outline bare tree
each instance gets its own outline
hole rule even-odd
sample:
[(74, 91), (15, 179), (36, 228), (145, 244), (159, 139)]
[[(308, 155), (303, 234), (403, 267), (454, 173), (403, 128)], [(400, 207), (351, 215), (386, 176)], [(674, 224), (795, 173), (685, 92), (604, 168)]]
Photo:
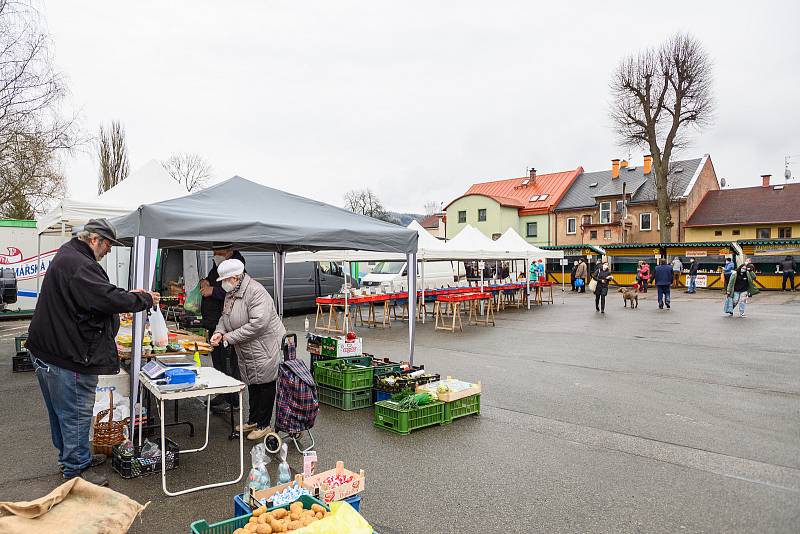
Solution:
[(115, 186), (127, 177), (129, 173), (128, 151), (126, 141), (124, 128), (119, 121), (112, 121), (111, 125), (107, 128), (101, 125), (98, 140), (99, 173), (98, 182), (98, 194), (101, 194)]
[(344, 196), (345, 204), (345, 208), (353, 212), (368, 216), (385, 221), (389, 221), (390, 219), (380, 200), (374, 192), (368, 188), (363, 189), (356, 189), (348, 191)]
[(656, 49), (649, 49), (623, 59), (615, 71), (610, 87), (613, 99), (610, 112), (618, 138), (624, 146), (648, 148), (652, 157), (657, 199), (657, 208), (661, 223), (660, 238), (663, 243), (671, 241), (671, 229), (674, 224), (670, 215), (670, 191), (668, 186), (670, 163), (675, 151), (687, 146), (690, 132), (699, 130), (710, 123), (713, 118), (712, 65), (700, 42), (691, 35), (676, 34)]
[(51, 44), (40, 15), (30, 2), (23, 0), (15, 2), (0, 0), (0, 203), (3, 212), (31, 216), (45, 209), (50, 201), (64, 194), (64, 180), (59, 170), (59, 160), (87, 140), (79, 128), (75, 116), (64, 116), (61, 112), (67, 89), (64, 79), (54, 66), (50, 50)]
[(161, 163), (166, 172), (176, 181), (185, 187), (189, 193), (204, 188), (212, 176), (212, 169), (209, 163), (199, 155), (190, 153), (179, 153), (173, 155), (169, 158)]
[(435, 201), (429, 201), (424, 204), (425, 215), (428, 216), (439, 213), (441, 205)]
[(11, 192), (0, 205), (0, 217), (20, 219), (34, 219), (36, 214), (44, 212), (52, 200), (61, 197), (66, 193), (65, 180), (55, 153), (46, 146), (41, 139), (19, 136), (13, 145), (6, 147), (14, 152), (9, 155), (10, 163), (4, 166), (0, 175), (0, 183)]

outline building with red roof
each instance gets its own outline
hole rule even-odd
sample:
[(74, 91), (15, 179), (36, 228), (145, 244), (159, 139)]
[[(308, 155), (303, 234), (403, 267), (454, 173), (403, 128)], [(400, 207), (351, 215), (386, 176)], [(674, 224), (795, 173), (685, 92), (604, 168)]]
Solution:
[(473, 184), (465, 193), (448, 204), (446, 208), (446, 235), (449, 240), (468, 224), (472, 225), (491, 238), (496, 239), (511, 226), (532, 244), (539, 245), (550, 245), (554, 239), (553, 224), (554, 220), (553, 211), (577, 177), (583, 172), (583, 167), (574, 170), (538, 175), (535, 169), (530, 169), (528, 176)]

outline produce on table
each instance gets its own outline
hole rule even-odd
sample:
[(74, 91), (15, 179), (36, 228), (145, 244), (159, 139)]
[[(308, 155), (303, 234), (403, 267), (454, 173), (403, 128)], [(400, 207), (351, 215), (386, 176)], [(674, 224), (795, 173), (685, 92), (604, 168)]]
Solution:
[(336, 488), (349, 483), (353, 481), (355, 477), (353, 475), (339, 474), (333, 474), (323, 479), (323, 483), (325, 484), (330, 488)]
[(304, 509), (303, 502), (297, 501), (291, 504), (288, 510), (280, 508), (267, 513), (266, 506), (262, 506), (253, 511), (248, 523), (242, 528), (236, 529), (232, 534), (246, 534), (250, 533), (261, 534), (270, 534), (297, 530), (326, 517), (328, 513), (322, 505), (312, 504), (310, 509)]
[[(309, 491), (304, 487), (300, 487), (298, 483), (294, 482), (291, 486), (287, 487), (283, 491), (273, 494), (270, 498), (274, 506), (282, 506), (296, 501), (303, 495), (310, 495)], [(265, 498), (261, 499), (262, 504), (266, 504), (267, 499)]]

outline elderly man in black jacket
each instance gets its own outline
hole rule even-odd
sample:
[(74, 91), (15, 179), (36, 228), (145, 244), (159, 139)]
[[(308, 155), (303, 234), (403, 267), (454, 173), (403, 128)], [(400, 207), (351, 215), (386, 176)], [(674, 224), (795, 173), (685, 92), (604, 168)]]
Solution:
[(65, 479), (80, 477), (99, 485), (107, 485), (107, 478), (88, 469), (105, 461), (105, 455), (91, 455), (89, 436), (98, 375), (119, 373), (119, 364), (115, 338), (119, 328), (119, 313), (143, 311), (158, 304), (159, 295), (141, 290), (127, 291), (111, 284), (106, 273), (98, 263), (110, 250), (112, 244), (119, 244), (113, 227), (106, 219), (92, 219), (77, 236), (60, 247), (45, 275), (35, 312), (29, 327), (27, 347), (30, 351), (49, 416), (53, 444), (59, 451), (59, 459)]

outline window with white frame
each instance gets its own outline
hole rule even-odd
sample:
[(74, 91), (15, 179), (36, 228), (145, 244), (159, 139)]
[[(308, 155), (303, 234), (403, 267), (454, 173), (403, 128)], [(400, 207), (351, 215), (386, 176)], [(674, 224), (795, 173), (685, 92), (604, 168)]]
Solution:
[(600, 202), (600, 224), (606, 224), (611, 222), (611, 201)]
[(645, 213), (640, 213), (640, 231), (648, 231), (652, 230), (652, 221), (651, 212)]
[(623, 211), (623, 201), (621, 200), (617, 200), (616, 203), (616, 213), (617, 213), (621, 214)]
[(567, 218), (567, 234), (576, 234), (576, 229), (577, 219), (574, 217), (569, 217), (571, 218)]

